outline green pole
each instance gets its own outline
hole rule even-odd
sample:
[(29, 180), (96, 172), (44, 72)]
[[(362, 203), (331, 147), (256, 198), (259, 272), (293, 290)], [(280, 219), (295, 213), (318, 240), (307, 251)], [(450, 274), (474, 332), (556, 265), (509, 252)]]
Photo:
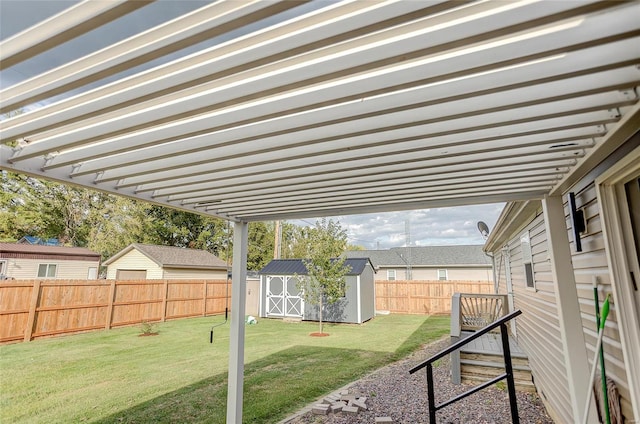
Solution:
[[(611, 424), (607, 389), (604, 350), (603, 344), (601, 342), (599, 352), (599, 360), (601, 371), (601, 377), (602, 397), (606, 424)], [(609, 312), (609, 294), (604, 302), (601, 315), (599, 304), (599, 298), (597, 285), (594, 285), (595, 313), (597, 330), (600, 332), (604, 331), (607, 316)]]

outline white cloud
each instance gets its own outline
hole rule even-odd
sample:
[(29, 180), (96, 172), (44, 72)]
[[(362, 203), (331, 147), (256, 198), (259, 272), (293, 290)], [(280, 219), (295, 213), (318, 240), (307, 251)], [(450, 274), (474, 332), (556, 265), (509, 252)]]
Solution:
[[(409, 220), (411, 244), (418, 246), (441, 245), (484, 244), (484, 240), (477, 228), (477, 221), (484, 221), (492, 230), (505, 204), (474, 205), (448, 208), (435, 208), (420, 210), (334, 217), (347, 232), (351, 244), (360, 245), (367, 249), (383, 249), (402, 246), (406, 246), (406, 221)], [(297, 225), (312, 225), (316, 220), (295, 220), (291, 222)]]

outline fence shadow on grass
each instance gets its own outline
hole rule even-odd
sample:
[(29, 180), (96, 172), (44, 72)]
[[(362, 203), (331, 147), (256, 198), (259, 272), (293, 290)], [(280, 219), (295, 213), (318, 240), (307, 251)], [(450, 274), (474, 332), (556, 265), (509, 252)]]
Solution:
[[(243, 421), (249, 423), (272, 423), (282, 419), (316, 399), (365, 375), (372, 370), (405, 356), (427, 341), (437, 339), (442, 333), (442, 326), (434, 327), (427, 318), (424, 323), (406, 339), (394, 353), (353, 349), (325, 348), (299, 345), (278, 352), (245, 365)], [(124, 423), (225, 423), (226, 416), (227, 374), (219, 374), (126, 409), (93, 422), (97, 424)], [(336, 370), (340, 372), (319, 372), (319, 370)]]

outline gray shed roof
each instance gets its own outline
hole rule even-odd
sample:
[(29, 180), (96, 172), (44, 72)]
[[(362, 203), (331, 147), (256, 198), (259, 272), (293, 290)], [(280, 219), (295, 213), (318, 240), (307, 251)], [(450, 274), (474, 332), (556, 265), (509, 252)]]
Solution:
[(168, 246), (153, 245), (133, 243), (103, 263), (108, 265), (135, 248), (160, 266), (174, 268), (224, 269), (228, 268), (226, 262), (209, 252), (202, 250)]
[(364, 257), (370, 258), (371, 262), (377, 267), (394, 266), (406, 266), (408, 264), (414, 267), (447, 266), (490, 266), (490, 259), (482, 252), (482, 245), (455, 245), (453, 246), (448, 246), (398, 247), (387, 250), (375, 250), (349, 251), (344, 254), (349, 258)]
[[(274, 259), (258, 272), (263, 275), (292, 275), (296, 274), (301, 275), (306, 275), (307, 271), (306, 267), (302, 259)], [(345, 266), (351, 267), (347, 275), (360, 275), (364, 270), (367, 264), (374, 266), (368, 258), (349, 258), (345, 260)]]

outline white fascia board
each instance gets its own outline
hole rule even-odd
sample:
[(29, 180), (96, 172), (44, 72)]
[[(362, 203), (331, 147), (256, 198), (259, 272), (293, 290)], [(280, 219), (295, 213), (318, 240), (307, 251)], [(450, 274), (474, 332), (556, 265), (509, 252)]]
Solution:
[[(129, 77), (124, 79), (56, 103), (13, 120), (12, 126), (21, 126), (14, 133), (37, 133), (43, 128), (79, 115), (93, 114), (108, 107), (112, 107), (155, 93), (173, 93), (172, 87), (180, 86), (184, 91), (184, 85), (214, 76), (225, 77), (255, 67), (267, 58), (282, 59), (282, 54), (297, 55), (301, 46), (321, 46), (332, 37), (367, 26), (394, 16), (407, 14), (440, 2), (371, 2), (343, 1), (272, 26), (220, 44), (205, 50)], [(7, 98), (19, 95), (21, 90), (10, 88), (0, 93)], [(163, 97), (160, 102), (165, 103), (167, 99)]]
[[(100, 159), (77, 166), (74, 175), (84, 175), (108, 169), (107, 174), (111, 174), (111, 178), (123, 178), (129, 175), (166, 170), (190, 165), (207, 164), (215, 161), (219, 169), (249, 166), (258, 163), (269, 163), (311, 155), (318, 155), (321, 161), (329, 153), (338, 154), (347, 159), (360, 154), (364, 148), (371, 155), (399, 152), (423, 147), (427, 144), (434, 149), (450, 148), (457, 152), (464, 148), (457, 145), (457, 143), (436, 145), (430, 140), (425, 139), (406, 142), (398, 142), (373, 146), (368, 139), (359, 144), (348, 138), (315, 144), (309, 143), (301, 134), (293, 133), (288, 138), (295, 137), (293, 146), (283, 142), (270, 143), (267, 139), (259, 142), (237, 143), (217, 149), (211, 149), (180, 155), (179, 147), (187, 142), (174, 143), (176, 151), (170, 156), (155, 160), (149, 160), (148, 155), (153, 155), (152, 150), (147, 154), (141, 151), (137, 158), (129, 160), (134, 163), (127, 166), (117, 161), (111, 161), (106, 167)], [(568, 115), (580, 110), (599, 109), (603, 111), (628, 104), (629, 100), (624, 99), (616, 92), (609, 92), (524, 107), (502, 103), (501, 111), (483, 114), (483, 110), (473, 111), (475, 105), (484, 103), (481, 98), (477, 102), (469, 100), (460, 102), (459, 108), (445, 104), (356, 121), (335, 125), (339, 131), (348, 135), (361, 128), (366, 128), (370, 131), (385, 130), (375, 125), (399, 126), (404, 125), (412, 125), (427, 115), (430, 121), (438, 121), (445, 122), (449, 129), (444, 131), (460, 130), (495, 124), (501, 127), (510, 122), (532, 121), (547, 116)], [(468, 113), (479, 113), (473, 118), (451, 119)], [(334, 130), (324, 127), (321, 130), (324, 136), (331, 136)], [(510, 143), (505, 140), (494, 142), (496, 148), (500, 148)], [(602, 112), (603, 122), (610, 122), (610, 113)], [(426, 132), (432, 134), (440, 132), (432, 129), (433, 125), (427, 125)], [(438, 112), (454, 114), (451, 116), (439, 116)]]
[(125, 0), (99, 1), (93, 1), (85, 0), (74, 5), (53, 16), (10, 37), (0, 42), (0, 69), (5, 69), (32, 57), (102, 25), (118, 17), (128, 13), (151, 2), (147, 1), (130, 2)]
[[(248, 160), (239, 158), (216, 162), (214, 167), (211, 162), (187, 166), (185, 161), (171, 170), (160, 169), (156, 172), (152, 169), (141, 170), (142, 167), (126, 169), (129, 173), (117, 168), (102, 171), (95, 181), (119, 180), (126, 179), (126, 184), (141, 184), (167, 177), (171, 179), (207, 173), (211, 176), (221, 177), (229, 173), (235, 176), (239, 176), (247, 172), (254, 174), (268, 173), (280, 168), (290, 169), (316, 167), (320, 164), (342, 163), (342, 167), (357, 167), (378, 165), (381, 163), (393, 161), (409, 162), (427, 154), (432, 155), (431, 151), (427, 153), (423, 149), (429, 145), (428, 138), (442, 132), (448, 133), (456, 130), (461, 133), (468, 127), (462, 124), (470, 118), (434, 124), (424, 135), (420, 142), (396, 143), (393, 137), (389, 137), (387, 143), (364, 151), (358, 150), (325, 154), (322, 145), (313, 145), (314, 149), (300, 155), (290, 157), (291, 151), (285, 151), (274, 161), (265, 161), (250, 156)], [(472, 121), (479, 127), (491, 128), (494, 134), (497, 131), (517, 133), (519, 128), (511, 127), (528, 127), (535, 131), (557, 127), (588, 126), (614, 122), (618, 119), (606, 111), (597, 111), (516, 124), (495, 122), (490, 119), (483, 120), (479, 117), (473, 117)], [(454, 152), (449, 154), (466, 154), (474, 148), (472, 139), (464, 146), (436, 146)], [(344, 146), (351, 146), (351, 140), (344, 138)]]
[[(257, 150), (274, 152), (279, 149), (302, 143), (309, 144), (318, 133), (316, 126), (328, 121), (341, 120), (340, 124), (323, 127), (322, 136), (328, 137), (362, 128), (379, 128), (388, 121), (388, 125), (397, 125), (403, 122), (419, 122), (422, 117), (428, 116), (430, 121), (468, 115), (478, 115), (498, 109), (505, 120), (519, 111), (518, 106), (529, 103), (544, 102), (570, 96), (574, 93), (588, 92), (593, 93), (613, 87), (626, 87), (640, 83), (640, 71), (635, 67), (625, 67), (608, 71), (540, 85), (478, 96), (472, 99), (471, 95), (449, 102), (434, 100), (435, 90), (420, 90), (420, 99), (429, 98), (429, 106), (402, 110), (403, 105), (412, 103), (404, 102), (401, 95), (392, 95), (363, 102), (353, 102), (289, 117), (278, 118), (274, 123), (283, 130), (290, 127), (292, 134), (260, 137), (259, 146), (252, 141), (257, 137), (256, 124), (198, 136), (176, 142), (155, 146), (144, 155), (144, 161), (152, 167), (152, 159), (160, 159), (165, 167), (172, 168), (174, 160), (193, 164), (236, 156), (247, 156)], [(607, 108), (630, 103), (619, 92), (609, 92), (558, 101), (551, 105), (545, 104), (537, 107), (538, 112), (532, 109), (521, 111), (531, 117), (542, 114), (548, 115), (572, 109), (583, 109), (588, 106)], [(143, 161), (127, 153), (83, 163), (78, 172), (89, 173), (113, 167), (121, 167)], [(66, 165), (89, 159), (83, 156), (89, 153), (95, 156), (92, 147), (60, 154), (47, 163), (47, 168)], [(296, 118), (306, 126), (315, 125), (312, 129), (294, 133)], [(351, 116), (366, 116), (366, 118), (348, 123), (342, 121)], [(254, 134), (252, 140), (242, 141), (250, 134)], [(343, 142), (339, 140), (335, 148), (339, 149)], [(390, 111), (387, 105), (395, 105)], [(477, 86), (484, 86), (479, 80)], [(391, 113), (395, 109), (400, 112)]]
[[(435, 28), (421, 28), (410, 33), (402, 32), (396, 36), (382, 38), (376, 42), (350, 49), (339, 44), (340, 52), (331, 54), (324, 53), (317, 58), (282, 68), (279, 62), (271, 73), (263, 69), (252, 71), (255, 75), (248, 78), (243, 75), (228, 77), (232, 82), (220, 88), (208, 90), (155, 107), (91, 125), (89, 128), (66, 132), (39, 141), (36, 135), (31, 135), (31, 140), (43, 143), (22, 152), (23, 156), (61, 150), (80, 144), (86, 139), (99, 140), (104, 134), (126, 129), (150, 121), (204, 107), (214, 98), (221, 101), (227, 97), (250, 96), (270, 88), (286, 86), (311, 74), (328, 78), (335, 72), (389, 58), (391, 54), (397, 57), (400, 53), (415, 51), (416, 46), (428, 45), (433, 42)], [(589, 19), (571, 19), (561, 24), (556, 23), (533, 31), (524, 31), (517, 36), (513, 35), (489, 42), (418, 60), (422, 66), (429, 65), (429, 73), (445, 73), (452, 69), (466, 69), (477, 66), (486, 66), (501, 61), (510, 61), (526, 52), (528, 57), (554, 49), (561, 49), (598, 36), (602, 37), (621, 33), (628, 27), (637, 27), (637, 22), (629, 23), (629, 15), (618, 11), (593, 17)], [(396, 72), (393, 81), (401, 81), (405, 78), (414, 81), (425, 73), (416, 71), (415, 61), (411, 67), (404, 63), (391, 69), (408, 68), (408, 72)], [(191, 131), (204, 131), (210, 126), (201, 119), (198, 127), (195, 120), (186, 120), (190, 130), (180, 132), (179, 125), (170, 129), (162, 126), (162, 132), (174, 130), (174, 137), (179, 137)], [(463, 28), (449, 27), (455, 22), (461, 24), (468, 21), (469, 17), (443, 23), (455, 38)], [(371, 74), (364, 79), (360, 78), (365, 87), (372, 87)], [(495, 17), (485, 17), (488, 25), (497, 25)], [(351, 78), (346, 78), (350, 85), (356, 84)], [(388, 74), (388, 69), (380, 72)]]
[[(218, 1), (200, 8), (190, 13), (148, 30), (110, 46), (10, 87), (2, 91), (3, 103), (1, 112), (14, 109), (25, 104), (46, 98), (46, 94), (60, 90), (67, 91), (112, 74), (123, 71), (123, 67), (129, 68), (142, 63), (141, 57), (145, 57), (145, 62), (161, 56), (197, 43), (220, 33), (214, 30), (232, 21), (238, 21), (236, 25), (246, 25), (250, 19), (242, 19), (262, 9), (272, 7), (273, 2), (255, 0), (248, 2), (228, 2)], [(280, 12), (282, 8), (277, 8), (274, 13)], [(255, 18), (263, 18), (262, 13)], [(226, 32), (234, 28), (226, 28)], [(287, 2), (281, 4), (296, 4)]]

